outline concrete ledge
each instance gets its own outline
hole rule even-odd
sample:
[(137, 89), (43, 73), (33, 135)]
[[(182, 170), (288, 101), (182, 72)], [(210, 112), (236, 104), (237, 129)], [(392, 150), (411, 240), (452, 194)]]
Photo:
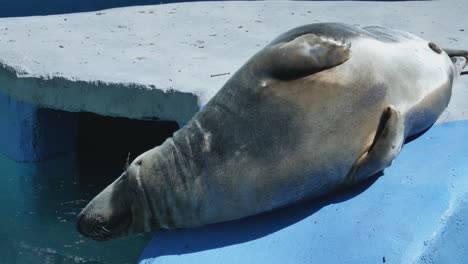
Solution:
[(468, 132), (468, 121), (461, 121), (442, 124), (431, 128), (426, 134), (406, 145), (400, 155), (380, 178), (371, 180), (349, 191), (314, 202), (308, 202), (269, 213), (241, 220), (194, 229), (157, 233), (145, 250), (140, 260), (139, 264), (176, 263), (343, 263), (464, 263), (468, 256), (467, 243), (468, 229), (466, 223), (468, 219), (467, 209), (468, 195), (468, 154), (465, 143)]
[[(198, 2), (123, 8), (86, 13), (36, 17), (0, 19), (0, 90), (14, 97), (43, 107), (71, 111), (88, 111), (104, 115), (134, 118), (156, 118), (185, 122), (218, 91), (231, 75), (250, 57), (279, 34), (296, 26), (317, 22), (336, 21), (362, 26), (379, 25), (406, 30), (444, 46), (456, 48), (466, 48), (468, 43), (466, 15), (468, 8), (464, 0), (443, 1), (371, 2), (326, 1), (310, 2), (279, 1), (251, 2)], [(464, 89), (454, 89), (454, 100), (468, 109), (468, 101), (460, 99), (468, 97), (468, 80)], [(450, 113), (442, 117), (448, 120), (464, 119), (468, 114), (456, 108), (449, 108)]]
[(0, 89), (24, 101), (29, 102), (43, 108), (49, 108), (75, 112), (86, 111), (108, 116), (118, 116), (139, 119), (153, 119), (187, 121), (198, 111), (197, 97), (193, 94), (174, 91), (156, 89), (153, 85), (148, 86), (131, 83), (108, 83), (101, 81), (87, 81), (70, 79), (58, 76), (48, 77), (40, 76), (34, 77), (18, 75), (17, 71), (6, 65), (0, 63)]

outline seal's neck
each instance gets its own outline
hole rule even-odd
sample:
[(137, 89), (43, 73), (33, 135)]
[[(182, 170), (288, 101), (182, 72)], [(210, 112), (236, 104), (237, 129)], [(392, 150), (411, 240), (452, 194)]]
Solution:
[(157, 161), (153, 170), (157, 172), (156, 178), (152, 180), (155, 184), (152, 183), (147, 185), (154, 189), (150, 190), (149, 204), (152, 215), (152, 222), (158, 227), (165, 229), (192, 227), (202, 225), (199, 209), (199, 204), (202, 199), (200, 195), (201, 181), (199, 164), (196, 162), (198, 158), (195, 153), (200, 153), (195, 149), (197, 144), (193, 144), (196, 138), (200, 137), (199, 132), (189, 128), (185, 128), (175, 133), (173, 137), (168, 139), (160, 146), (155, 151), (152, 158)]

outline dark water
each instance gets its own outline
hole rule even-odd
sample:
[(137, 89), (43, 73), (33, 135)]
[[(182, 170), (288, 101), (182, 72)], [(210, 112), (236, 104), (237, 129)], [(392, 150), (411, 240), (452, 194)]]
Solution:
[(75, 229), (75, 220), (78, 213), (92, 197), (104, 187), (81, 182), (79, 178), (76, 158), (72, 155), (36, 164), (14, 162), (0, 154), (0, 264), (20, 264), (41, 263), (48, 264), (89, 263), (110, 263), (114, 264), (127, 263), (136, 263), (149, 237), (137, 236), (106, 242), (96, 242), (81, 236)]

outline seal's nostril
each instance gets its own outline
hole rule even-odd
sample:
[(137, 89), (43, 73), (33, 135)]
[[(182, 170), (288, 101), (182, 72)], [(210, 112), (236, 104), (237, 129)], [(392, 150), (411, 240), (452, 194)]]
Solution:
[(76, 227), (77, 231), (84, 236), (89, 237), (93, 237), (93, 234), (97, 226), (99, 226), (99, 222), (97, 221), (93, 218), (88, 215), (81, 213), (80, 213), (77, 218)]

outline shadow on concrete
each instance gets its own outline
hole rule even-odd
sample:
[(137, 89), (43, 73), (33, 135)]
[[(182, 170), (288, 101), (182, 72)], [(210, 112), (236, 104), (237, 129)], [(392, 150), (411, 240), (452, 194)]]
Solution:
[(426, 133), (434, 124), (429, 127), (418, 133), (410, 136), (406, 138), (404, 144), (407, 144), (417, 139)]
[(253, 240), (266, 236), (296, 223), (313, 214), (328, 205), (344, 202), (360, 194), (370, 187), (384, 173), (378, 173), (362, 183), (349, 189), (335, 193), (313, 201), (306, 201), (295, 205), (239, 220), (192, 229), (173, 231), (165, 231), (157, 232), (140, 259), (146, 259), (172, 255), (179, 255), (220, 248)]

